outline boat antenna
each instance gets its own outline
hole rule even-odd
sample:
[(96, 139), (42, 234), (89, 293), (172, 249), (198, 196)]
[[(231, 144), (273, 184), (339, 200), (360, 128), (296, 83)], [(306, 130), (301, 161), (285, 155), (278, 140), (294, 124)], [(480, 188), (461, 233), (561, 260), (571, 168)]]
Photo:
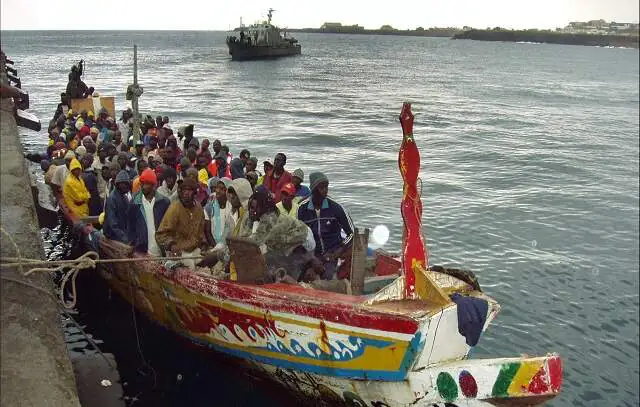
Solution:
[(272, 16), (272, 12), (277, 10), (275, 10), (271, 8), (269, 8), (268, 13), (268, 24), (271, 24)]

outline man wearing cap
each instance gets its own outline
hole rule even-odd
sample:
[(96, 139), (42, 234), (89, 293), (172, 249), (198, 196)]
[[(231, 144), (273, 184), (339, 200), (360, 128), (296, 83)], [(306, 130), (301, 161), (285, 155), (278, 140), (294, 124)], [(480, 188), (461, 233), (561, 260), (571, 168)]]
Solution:
[[(195, 196), (198, 186), (197, 180), (187, 176), (179, 185), (178, 190), (179, 200), (172, 202), (165, 214), (156, 233), (156, 240), (161, 248), (167, 251), (168, 255), (173, 256), (191, 257), (200, 255), (200, 248), (204, 227), (204, 213), (200, 204), (195, 201)], [(196, 263), (194, 259), (185, 259), (181, 261), (183, 265), (193, 270)]]
[(103, 230), (105, 237), (125, 243), (129, 243), (128, 226), (128, 218), (129, 204), (131, 200), (131, 181), (127, 172), (120, 169), (115, 179), (115, 186), (107, 198), (105, 205), (105, 214)]
[(274, 196), (274, 200), (277, 204), (281, 200), (280, 195), (281, 190), (284, 185), (292, 181), (292, 176), (284, 167), (286, 164), (286, 155), (283, 153), (277, 153), (274, 159), (273, 170), (270, 174), (265, 175), (263, 183)]
[[(307, 224), (312, 231), (316, 242), (315, 255), (320, 259), (324, 266), (323, 279), (333, 279), (336, 272), (338, 259), (344, 259), (343, 270), (350, 270), (350, 250), (353, 238), (354, 227), (350, 218), (342, 206), (328, 196), (329, 181), (325, 174), (318, 172), (310, 174), (311, 196), (299, 202), (298, 218)], [(339, 273), (339, 277), (345, 278), (345, 273)], [(342, 239), (341, 232), (344, 231), (346, 237)]]
[(298, 212), (299, 206), (294, 200), (295, 196), (295, 188), (293, 183), (287, 183), (282, 187), (281, 192), (281, 201), (276, 204), (276, 207), (281, 215), (285, 215), (290, 216), (297, 219)]
[(298, 168), (292, 174), (292, 182), (295, 188), (295, 196), (294, 201), (299, 202), (304, 199), (311, 195), (311, 190), (306, 186), (301, 184), (304, 182), (304, 173), (302, 169)]
[(162, 220), (170, 205), (170, 200), (156, 191), (157, 179), (155, 172), (152, 169), (146, 168), (139, 177), (141, 187), (141, 191), (135, 194), (129, 211), (128, 222), (128, 228), (129, 238), (136, 252), (147, 253), (152, 256), (162, 256), (163, 254), (156, 240), (155, 236), (156, 232), (160, 225)]

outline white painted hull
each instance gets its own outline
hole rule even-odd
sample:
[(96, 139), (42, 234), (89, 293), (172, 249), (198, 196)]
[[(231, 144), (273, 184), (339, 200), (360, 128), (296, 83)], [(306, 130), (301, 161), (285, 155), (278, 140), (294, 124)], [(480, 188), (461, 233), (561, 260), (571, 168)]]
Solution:
[[(539, 405), (558, 395), (560, 388), (560, 383), (554, 380), (561, 375), (562, 366), (551, 366), (560, 359), (556, 354), (542, 357), (532, 357), (466, 360), (438, 365), (409, 374), (407, 380), (399, 381), (370, 381), (343, 379), (310, 373), (303, 373), (248, 361), (249, 367), (260, 375), (265, 375), (271, 380), (276, 380), (290, 391), (314, 400), (322, 400), (329, 406), (345, 404), (350, 406), (395, 407), (414, 406), (479, 407), (515, 404), (529, 406)], [(504, 377), (505, 366), (511, 366), (515, 364), (520, 365), (520, 371), (503, 385), (506, 394), (496, 395), (496, 391)], [(463, 376), (474, 378), (475, 387), (469, 385), (470, 381), (454, 380)], [(539, 365), (546, 373), (536, 375), (532, 368), (538, 369)]]

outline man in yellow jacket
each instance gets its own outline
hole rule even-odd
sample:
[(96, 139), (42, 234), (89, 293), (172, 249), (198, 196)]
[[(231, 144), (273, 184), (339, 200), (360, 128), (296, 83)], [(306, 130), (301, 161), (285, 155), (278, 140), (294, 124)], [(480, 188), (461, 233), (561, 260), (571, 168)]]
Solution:
[(70, 173), (67, 177), (64, 183), (63, 192), (64, 203), (74, 215), (81, 218), (89, 216), (89, 208), (88, 203), (90, 195), (81, 177), (82, 168), (80, 162), (75, 158), (71, 160), (69, 168)]

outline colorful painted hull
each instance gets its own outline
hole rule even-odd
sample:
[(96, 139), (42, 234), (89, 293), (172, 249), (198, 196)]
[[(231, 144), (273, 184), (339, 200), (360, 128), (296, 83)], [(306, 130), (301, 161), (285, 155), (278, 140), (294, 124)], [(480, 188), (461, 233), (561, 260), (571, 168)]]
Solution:
[[(476, 406), (500, 405), (501, 400), (518, 400), (526, 405), (535, 405), (555, 396), (559, 392), (562, 375), (561, 359), (555, 355), (537, 358), (466, 360), (470, 348), (458, 331), (456, 306), (433, 308), (422, 300), (376, 301), (376, 296), (359, 297), (314, 290), (288, 284), (242, 285), (228, 281), (222, 281), (181, 268), (171, 272), (157, 262), (143, 262), (105, 265), (99, 271), (111, 287), (156, 323), (191, 341), (216, 351), (242, 359), (246, 367), (257, 375), (264, 375), (310, 397), (328, 400), (330, 405), (344, 402), (375, 406), (443, 405)], [(439, 281), (446, 290), (468, 289), (462, 281), (444, 275)], [(399, 279), (378, 294), (392, 298), (394, 292), (403, 293), (403, 278)], [(499, 306), (485, 295), (491, 306), (485, 329), (498, 312)], [(100, 234), (88, 226), (85, 231), (94, 243)]]

